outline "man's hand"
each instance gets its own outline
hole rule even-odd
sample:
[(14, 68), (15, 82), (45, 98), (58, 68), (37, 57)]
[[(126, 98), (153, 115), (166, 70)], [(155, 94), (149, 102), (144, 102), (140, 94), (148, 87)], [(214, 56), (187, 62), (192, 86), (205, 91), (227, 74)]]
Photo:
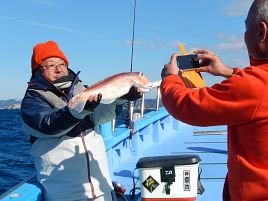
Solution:
[(169, 63), (164, 65), (164, 69), (163, 67), (161, 75), (161, 76), (163, 80), (166, 76), (171, 75), (178, 75), (179, 71), (179, 69), (177, 65), (177, 56), (180, 55), (175, 53), (173, 54), (172, 55)]
[(137, 88), (138, 87), (132, 86), (127, 94), (126, 94), (119, 98), (124, 99), (131, 101), (134, 101), (142, 97), (142, 92), (139, 92)]
[(231, 76), (233, 72), (233, 68), (227, 66), (222, 62), (218, 56), (211, 52), (207, 50), (196, 50), (198, 51), (194, 51), (194, 53), (201, 54), (194, 60), (201, 60), (200, 63), (200, 68), (196, 69), (196, 72), (207, 72), (213, 75), (218, 76), (222, 76), (227, 78)]
[(102, 96), (102, 94), (97, 94), (99, 95), (93, 95), (89, 97), (84, 108), (85, 110), (89, 111), (93, 111), (99, 104), (101, 100)]

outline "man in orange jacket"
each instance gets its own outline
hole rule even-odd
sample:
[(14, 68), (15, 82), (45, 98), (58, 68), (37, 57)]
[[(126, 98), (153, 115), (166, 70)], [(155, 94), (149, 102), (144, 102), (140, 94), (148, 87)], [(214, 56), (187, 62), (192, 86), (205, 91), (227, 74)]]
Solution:
[(243, 69), (233, 68), (227, 67), (216, 55), (206, 50), (200, 50), (196, 51), (199, 57), (201, 67), (198, 71), (208, 72), (216, 76), (223, 76), (227, 78), (219, 84), (216, 84), (211, 87), (205, 87), (197, 89), (187, 88), (178, 74), (180, 70), (177, 66), (176, 60), (177, 54), (173, 54), (169, 63), (165, 65), (162, 71), (162, 79), (161, 88), (163, 103), (166, 108), (172, 116), (186, 123), (199, 126), (228, 125), (228, 175), (226, 179), (223, 196), (223, 200), (242, 201), (268, 200), (268, 0), (255, 0), (251, 6), (246, 21), (245, 41), (250, 59), (250, 66)]

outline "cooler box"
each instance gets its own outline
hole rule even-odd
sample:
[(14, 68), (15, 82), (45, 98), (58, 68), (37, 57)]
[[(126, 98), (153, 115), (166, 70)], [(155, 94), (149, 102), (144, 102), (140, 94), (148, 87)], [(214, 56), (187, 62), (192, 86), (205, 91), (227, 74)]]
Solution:
[(199, 175), (198, 171), (199, 163), (201, 160), (199, 156), (191, 154), (192, 155), (178, 155), (162, 156), (146, 157), (142, 158), (137, 162), (136, 166), (139, 170), (139, 176), (141, 189), (141, 193), (142, 201), (192, 201), (196, 200), (197, 194), (198, 183)]

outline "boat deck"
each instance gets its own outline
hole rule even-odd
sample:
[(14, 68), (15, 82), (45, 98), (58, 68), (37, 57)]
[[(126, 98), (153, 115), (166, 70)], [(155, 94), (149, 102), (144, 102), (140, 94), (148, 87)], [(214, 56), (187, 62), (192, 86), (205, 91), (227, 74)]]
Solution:
[[(222, 200), (222, 190), (227, 170), (226, 164), (227, 158), (227, 144), (226, 126), (204, 127), (196, 127), (185, 124), (176, 120), (169, 115), (167, 116), (163, 115), (163, 117), (158, 121), (149, 124), (135, 134), (131, 140), (127, 139), (116, 146), (116, 154), (107, 152), (110, 165), (114, 167), (112, 173), (114, 181), (118, 181), (122, 186), (126, 188), (126, 194), (129, 201), (130, 199), (130, 190), (133, 189), (133, 174), (136, 183), (137, 181), (136, 187), (140, 187), (139, 174), (138, 170), (134, 170), (139, 159), (146, 156), (154, 156), (190, 154), (197, 154), (202, 160), (198, 166), (202, 168), (201, 178), (201, 182), (205, 190), (202, 195), (198, 195), (197, 200), (200, 201), (209, 201)], [(138, 189), (134, 192), (136, 193), (135, 200), (140, 200), (140, 190)], [(143, 117), (150, 119), (150, 117), (155, 115), (149, 113), (148, 116)], [(165, 109), (161, 112), (165, 115)], [(113, 158), (112, 162), (110, 161), (109, 157)], [(116, 131), (120, 133), (120, 129)], [(113, 161), (118, 159), (118, 162)]]

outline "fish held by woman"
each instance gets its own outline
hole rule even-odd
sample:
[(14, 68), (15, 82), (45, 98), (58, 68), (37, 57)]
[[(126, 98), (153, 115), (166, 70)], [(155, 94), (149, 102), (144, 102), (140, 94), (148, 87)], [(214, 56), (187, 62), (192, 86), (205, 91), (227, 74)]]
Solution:
[(69, 107), (75, 110), (80, 113), (84, 108), (86, 103), (86, 102), (90, 96), (95, 95), (102, 94), (101, 102), (99, 103), (105, 104), (109, 104), (113, 102), (118, 98), (128, 93), (131, 87), (133, 86), (137, 87), (138, 91), (143, 92), (147, 92), (152, 86), (152, 84), (146, 76), (141, 72), (126, 72), (122, 73), (116, 74), (98, 82), (81, 92), (72, 98), (69, 103)]

